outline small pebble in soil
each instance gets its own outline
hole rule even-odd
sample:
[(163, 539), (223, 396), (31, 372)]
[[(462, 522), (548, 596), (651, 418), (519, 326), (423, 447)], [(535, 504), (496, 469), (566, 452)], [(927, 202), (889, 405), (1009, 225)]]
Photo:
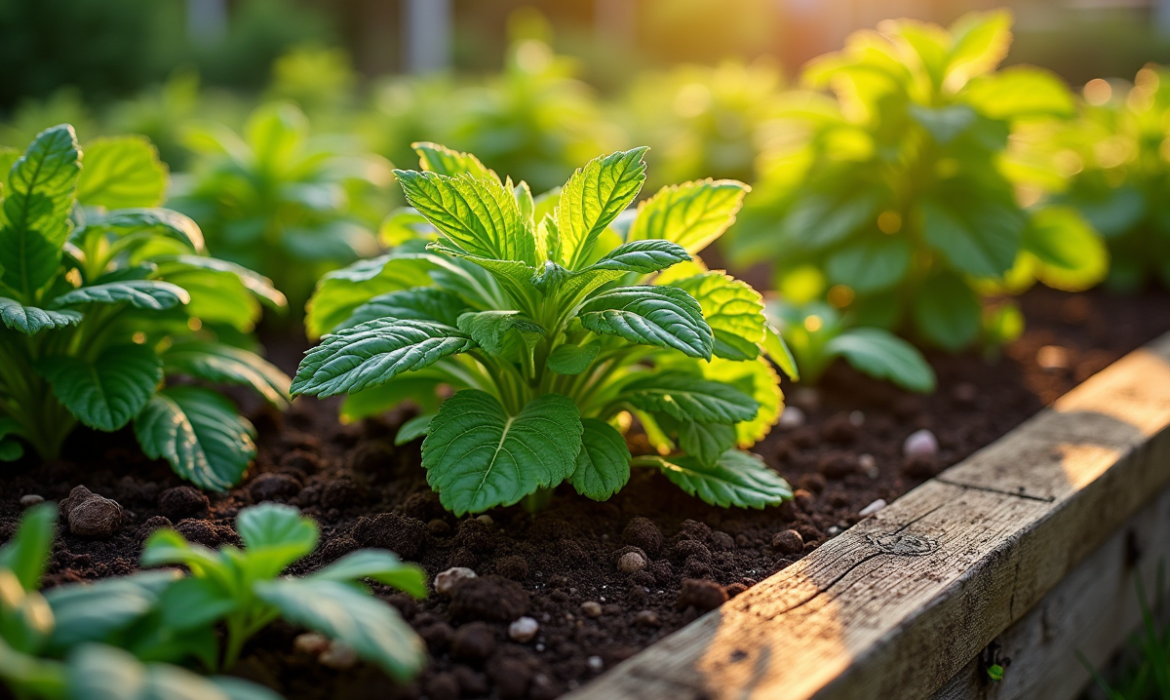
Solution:
[(804, 545), (804, 541), (800, 533), (793, 529), (788, 529), (775, 534), (772, 541), (772, 547), (781, 553), (788, 555), (800, 553), (803, 549)]
[(538, 622), (534, 619), (530, 617), (524, 616), (514, 621), (510, 624), (508, 629), (509, 637), (514, 641), (521, 643), (526, 643), (532, 640), (536, 635), (540, 627)]
[(932, 458), (939, 453), (939, 443), (934, 433), (926, 428), (911, 433), (903, 443), (903, 453), (905, 457), (910, 459), (921, 458)]
[(69, 496), (60, 502), (61, 511), (66, 517), (70, 531), (74, 536), (102, 539), (110, 537), (122, 525), (123, 509), (117, 502), (93, 493), (84, 486), (79, 485), (71, 490)]
[(635, 623), (640, 626), (645, 627), (659, 627), (661, 623), (658, 614), (651, 610), (642, 610), (635, 614)]
[(1043, 369), (1051, 371), (1066, 369), (1071, 365), (1068, 351), (1063, 347), (1051, 345), (1042, 346), (1037, 352), (1036, 359), (1038, 365)]
[(858, 456), (858, 466), (866, 476), (872, 479), (876, 479), (880, 475), (880, 471), (877, 466), (875, 457), (869, 453), (864, 453)]
[(490, 515), (484, 514), (476, 517), (475, 519), (479, 522), (487, 526), (490, 526), (494, 524), (494, 520), (492, 519)]
[(829, 537), (834, 537), (840, 534), (843, 529), (838, 526), (834, 525), (827, 528), (826, 533)]
[(777, 427), (781, 430), (791, 430), (805, 425), (807, 420), (805, 412), (799, 407), (790, 405), (785, 407), (777, 423)]
[(591, 672), (599, 672), (603, 670), (604, 666), (603, 660), (598, 656), (590, 656), (587, 660), (587, 665)]
[(849, 415), (849, 422), (856, 427), (860, 427), (864, 425), (865, 421), (865, 414), (859, 410), (854, 410)]
[(635, 551), (631, 551), (622, 555), (618, 561), (618, 569), (625, 573), (635, 573), (644, 570), (648, 563), (645, 556), (639, 552)]
[(44, 497), (37, 494), (29, 494), (22, 496), (19, 502), (22, 507), (29, 507), (44, 502)]
[(884, 499), (877, 499), (858, 512), (859, 517), (866, 517), (874, 514), (886, 507), (887, 503)]
[(821, 401), (820, 393), (817, 389), (810, 387), (799, 387), (793, 394), (791, 400), (791, 404), (799, 407), (807, 412), (814, 412), (819, 408)]
[(587, 601), (581, 604), (580, 608), (582, 612), (589, 617), (594, 618), (599, 617), (602, 613), (602, 608), (599, 602), (593, 601)]
[(713, 581), (699, 579), (683, 578), (682, 587), (676, 602), (679, 608), (686, 608), (693, 605), (698, 611), (705, 612), (717, 608), (727, 600), (727, 595), (723, 588)]
[(329, 646), (318, 658), (319, 662), (323, 665), (334, 670), (343, 671), (351, 669), (357, 664), (358, 658), (353, 649), (347, 645), (336, 641), (332, 641)]
[(450, 595), (457, 583), (469, 579), (477, 578), (476, 572), (469, 568), (463, 567), (452, 567), (436, 575), (434, 582), (434, 587), (436, 592), (442, 595)]
[(297, 636), (294, 641), (294, 648), (299, 653), (315, 656), (319, 655), (326, 651), (330, 645), (330, 640), (321, 634), (315, 633), (302, 633)]

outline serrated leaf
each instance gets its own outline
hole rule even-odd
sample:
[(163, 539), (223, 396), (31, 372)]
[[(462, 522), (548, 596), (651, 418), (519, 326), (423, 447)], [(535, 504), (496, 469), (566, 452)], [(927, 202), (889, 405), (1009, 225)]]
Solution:
[(155, 207), (163, 202), (167, 185), (167, 170), (159, 159), (157, 150), (149, 140), (140, 136), (119, 136), (96, 139), (86, 144), (84, 151), (84, 166), (77, 183), (77, 201), (83, 205), (120, 209), (134, 207)]
[(25, 511), (22, 515), (16, 532), (4, 546), (0, 548), (0, 569), (6, 569), (12, 573), (25, 591), (40, 590), (40, 580), (48, 560), (56, 530), (58, 511), (52, 502), (39, 504)]
[(575, 469), (569, 479), (578, 493), (594, 500), (604, 501), (621, 489), (628, 481), (630, 474), (630, 462), (631, 456), (624, 437), (608, 423), (594, 418), (582, 418), (583, 431), (581, 448), (577, 456)]
[(400, 426), (395, 438), (395, 445), (400, 446), (413, 441), (426, 435), (431, 421), (434, 417), (434, 413), (428, 413), (417, 416), (407, 421)]
[(427, 578), (426, 572), (417, 566), (404, 563), (392, 552), (376, 549), (363, 549), (347, 555), (310, 575), (307, 579), (344, 582), (355, 581), (368, 578), (404, 591), (417, 598), (424, 598), (427, 594), (426, 582)]
[(237, 413), (234, 405), (227, 399), (212, 391), (196, 387), (170, 387), (157, 392), (134, 421), (135, 433), (145, 454), (152, 459), (165, 458), (180, 476), (203, 488), (222, 491), (238, 482), (250, 461), (256, 454), (255, 431), (251, 423)]
[(702, 465), (714, 465), (724, 453), (736, 446), (737, 441), (736, 426), (723, 423), (705, 423), (694, 421), (679, 421), (667, 414), (659, 414), (654, 417), (665, 432), (676, 434), (678, 447), (689, 456), (696, 458)]
[(473, 256), (499, 260), (520, 261), (532, 265), (536, 264), (534, 232), (525, 225), (514, 196), (497, 181), (476, 178), (467, 174), (451, 177), (431, 172), (395, 171), (410, 203), (457, 247)]
[(766, 323), (762, 296), (747, 284), (719, 271), (711, 271), (675, 282), (671, 285), (686, 291), (700, 303), (705, 321), (713, 331), (716, 342), (714, 348), (715, 354), (726, 359), (743, 360), (754, 359), (759, 355), (758, 344), (764, 341), (764, 327)]
[(392, 292), (375, 297), (355, 309), (350, 317), (338, 329), (351, 328), (364, 322), (378, 319), (432, 321), (450, 326), (456, 326), (460, 315), (472, 310), (460, 296), (444, 289), (426, 287)]
[(308, 394), (323, 397), (355, 392), (389, 381), (401, 373), (424, 368), (449, 355), (468, 351), (477, 346), (471, 337), (456, 328), (436, 323), (410, 320), (375, 320), (326, 336), (319, 345), (309, 350), (300, 365), (291, 387), (292, 395)]
[(857, 370), (872, 377), (889, 380), (901, 387), (913, 391), (927, 393), (933, 391), (936, 385), (935, 373), (920, 352), (910, 344), (887, 331), (875, 328), (855, 328), (844, 331), (826, 344), (825, 352), (842, 356)]
[(498, 285), (503, 288), (514, 302), (521, 303), (531, 298), (531, 291), (534, 285), (533, 280), (539, 270), (525, 262), (510, 260), (500, 260), (473, 255), (439, 241), (428, 243), (427, 250), (436, 253), (467, 261), (486, 270)]
[(716, 358), (708, 363), (696, 363), (705, 379), (730, 386), (753, 398), (761, 406), (753, 420), (735, 423), (738, 445), (742, 448), (748, 448), (764, 438), (779, 418), (783, 405), (783, 397), (780, 387), (780, 378), (768, 361), (761, 357), (753, 361), (732, 361)]
[(720, 237), (734, 221), (749, 188), (745, 184), (732, 180), (713, 180), (709, 179), (665, 187), (638, 207), (638, 214), (631, 225), (627, 240), (663, 239), (680, 245), (690, 254), (696, 254)]
[(714, 344), (714, 335), (703, 318), (701, 305), (683, 290), (672, 287), (624, 287), (606, 291), (586, 301), (578, 312), (584, 328), (597, 333), (619, 336), (632, 342), (675, 349), (691, 357), (710, 358)]
[(165, 373), (177, 373), (215, 383), (235, 384), (249, 387), (274, 406), (283, 407), (287, 405), (291, 379), (276, 367), (254, 353), (235, 347), (213, 342), (201, 341), (192, 341), (173, 345), (162, 354)]
[(74, 310), (66, 310), (54, 311), (25, 306), (10, 298), (0, 297), (0, 319), (6, 327), (28, 335), (33, 335), (44, 329), (55, 329), (78, 324), (82, 318), (82, 314)]
[(560, 255), (557, 261), (569, 270), (576, 270), (587, 259), (598, 237), (637, 196), (645, 180), (645, 163), (642, 158), (648, 148), (640, 147), (597, 158), (575, 171), (561, 191), (554, 216), (559, 237)]
[(310, 337), (315, 338), (338, 329), (358, 307), (374, 298), (387, 293), (431, 286), (433, 282), (427, 273), (436, 266), (427, 255), (390, 253), (373, 259), (361, 261), (345, 268), (327, 273), (318, 281), (314, 294), (308, 304), (305, 324)]
[(487, 167), (475, 156), (469, 153), (459, 152), (436, 143), (430, 142), (416, 142), (411, 144), (411, 148), (419, 155), (421, 168), (425, 171), (434, 172), (441, 175), (452, 176), (467, 174), (477, 178), (487, 178), (499, 181), (498, 175)]
[(426, 659), (425, 646), (411, 628), (390, 605), (346, 583), (313, 579), (284, 579), (255, 584), (255, 592), (260, 599), (277, 608), (286, 619), (344, 643), (361, 658), (376, 664), (393, 677), (400, 680), (409, 679), (421, 669)]
[(428, 481), (439, 494), (442, 504), (457, 515), (515, 503), (540, 488), (555, 486), (573, 473), (581, 442), (582, 424), (577, 408), (569, 398), (555, 394), (546, 394), (531, 401), (515, 416), (508, 415), (496, 397), (480, 390), (462, 390), (443, 403), (430, 425), (423, 447), (423, 465), (428, 471)]
[(557, 346), (549, 355), (547, 361), (548, 367), (559, 374), (568, 375), (576, 375), (585, 371), (590, 365), (600, 352), (600, 345), (592, 343), (583, 346), (567, 343)]
[(161, 361), (151, 348), (135, 344), (109, 346), (91, 362), (76, 356), (50, 356), (41, 358), (35, 365), (38, 373), (50, 383), (54, 394), (71, 413), (87, 426), (108, 432), (117, 430), (124, 426), (139, 413), (151, 398), (163, 376)]
[(654, 373), (634, 379), (623, 387), (619, 397), (642, 410), (654, 413), (666, 413), (677, 420), (724, 423), (730, 424), (754, 419), (760, 407), (759, 403), (746, 394), (726, 384), (704, 380), (690, 375), (674, 373)]
[(665, 269), (675, 264), (692, 260), (691, 256), (680, 245), (664, 240), (637, 240), (620, 245), (581, 272), (593, 270), (608, 270), (648, 274)]
[(458, 328), (472, 338), (476, 344), (492, 355), (504, 355), (509, 333), (515, 331), (530, 348), (537, 339), (545, 334), (545, 329), (530, 318), (518, 311), (494, 311), (470, 312), (461, 315), (458, 320)]
[(15, 162), (8, 175), (5, 197), (0, 207), (0, 265), (3, 283), (16, 290), (27, 300), (53, 276), (71, 228), (70, 213), (73, 207), (75, 187), (81, 168), (81, 156), (73, 129), (70, 125), (60, 125), (41, 132), (22, 157)]
[(182, 288), (173, 284), (156, 280), (126, 280), (93, 285), (79, 288), (57, 297), (52, 301), (57, 307), (90, 303), (105, 304), (126, 303), (133, 307), (157, 310), (162, 310), (190, 302), (190, 295)]
[(766, 506), (778, 505), (784, 500), (792, 497), (792, 491), (787, 482), (756, 458), (737, 450), (729, 450), (714, 465), (706, 466), (694, 457), (642, 458), (652, 460), (669, 480), (689, 494), (697, 497), (707, 503), (721, 507), (731, 506), (760, 509)]

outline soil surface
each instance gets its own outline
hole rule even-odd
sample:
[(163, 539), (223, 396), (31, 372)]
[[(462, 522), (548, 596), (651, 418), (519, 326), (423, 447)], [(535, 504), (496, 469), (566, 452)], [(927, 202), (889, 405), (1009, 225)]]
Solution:
[[(1098, 292), (1071, 295), (1038, 288), (1021, 298), (1029, 329), (998, 357), (931, 355), (941, 386), (932, 397), (909, 395), (836, 365), (816, 390), (785, 386), (789, 404), (803, 409), (805, 424), (775, 431), (754, 449), (797, 488), (794, 502), (761, 511), (712, 508), (686, 495), (657, 474), (637, 471), (626, 488), (608, 503), (591, 502), (562, 487), (547, 510), (534, 516), (515, 506), (485, 516), (453, 518), (427, 488), (418, 443), (394, 447), (395, 427), (411, 415), (406, 409), (352, 426), (336, 421), (337, 401), (299, 400), (285, 416), (251, 405), (252, 417), (260, 432), (259, 457), (240, 488), (204, 499), (160, 463), (144, 460), (127, 431), (117, 435), (77, 434), (66, 451), (71, 461), (7, 466), (0, 483), (0, 541), (9, 539), (22, 509), (20, 498), (31, 493), (59, 501), (80, 483), (125, 507), (122, 527), (104, 540), (59, 535), (47, 576), (48, 586), (132, 573), (144, 538), (158, 526), (173, 525), (188, 538), (210, 546), (239, 542), (232, 523), (240, 508), (268, 499), (298, 506), (321, 522), (319, 551), (294, 567), (293, 573), (306, 573), (359, 547), (385, 547), (425, 567), (431, 577), (450, 567), (470, 567), (479, 578), (457, 586), (451, 598), (436, 594), (419, 602), (380, 586), (376, 591), (399, 609), (430, 647), (430, 668), (410, 686), (396, 686), (372, 666), (335, 671), (293, 648), (298, 630), (278, 622), (253, 639), (235, 673), (267, 684), (291, 699), (363, 698), (552, 698), (578, 686), (764, 578), (786, 567), (860, 519), (860, 512), (881, 498), (888, 502), (1003, 434), (1091, 375), (1170, 328), (1170, 294), (1155, 292), (1121, 298)], [(921, 428), (934, 431), (940, 447), (935, 457), (903, 458), (903, 442)], [(535, 619), (540, 628), (526, 644), (510, 640), (508, 626), (521, 615)], [(288, 344), (271, 350), (275, 361), (293, 370), (300, 349)]]

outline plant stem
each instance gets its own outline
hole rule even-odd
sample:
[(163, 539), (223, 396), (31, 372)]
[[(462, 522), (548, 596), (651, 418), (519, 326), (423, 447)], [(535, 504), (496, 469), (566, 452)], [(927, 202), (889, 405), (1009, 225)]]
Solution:
[(533, 514), (543, 511), (549, 506), (552, 500), (553, 493), (553, 489), (549, 488), (541, 488), (536, 491), (526, 496), (523, 500), (522, 505), (526, 512)]

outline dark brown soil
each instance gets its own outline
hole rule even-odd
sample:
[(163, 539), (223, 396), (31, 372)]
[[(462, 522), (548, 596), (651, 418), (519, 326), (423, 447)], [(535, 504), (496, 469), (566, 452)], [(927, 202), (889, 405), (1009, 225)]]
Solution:
[[(787, 431), (777, 430), (755, 449), (797, 488), (795, 502), (763, 511), (721, 510), (691, 499), (656, 474), (636, 473), (627, 487), (608, 503), (594, 503), (561, 488), (548, 509), (535, 517), (516, 507), (460, 520), (445, 512), (426, 486), (417, 443), (396, 449), (392, 439), (404, 411), (358, 425), (338, 424), (335, 403), (301, 400), (284, 416), (258, 409), (253, 416), (260, 430), (260, 455), (245, 484), (205, 500), (159, 464), (144, 461), (129, 436), (78, 435), (71, 447), (75, 461), (9, 467), (0, 486), (0, 540), (10, 537), (26, 493), (59, 500), (80, 483), (126, 508), (121, 530), (103, 542), (59, 536), (47, 578), (49, 585), (131, 573), (144, 537), (155, 527), (172, 523), (189, 538), (211, 545), (237, 541), (232, 521), (240, 508), (264, 499), (294, 504), (318, 519), (324, 532), (318, 552), (298, 565), (294, 573), (304, 573), (361, 546), (385, 547), (423, 565), (431, 576), (453, 565), (474, 568), (480, 578), (457, 588), (453, 599), (435, 595), (421, 603), (380, 588), (426, 640), (433, 659), (424, 675), (408, 687), (394, 687), (378, 670), (365, 666), (339, 673), (293, 651), (294, 629), (277, 623), (253, 640), (235, 672), (270, 685), (289, 698), (552, 698), (583, 683), (725, 600), (795, 561), (859, 519), (858, 512), (879, 498), (889, 501), (1000, 436), (1092, 374), (1170, 328), (1170, 296), (1160, 291), (1123, 299), (1098, 292), (1074, 295), (1038, 289), (1022, 297), (1029, 330), (999, 357), (931, 355), (941, 389), (931, 397), (910, 396), (836, 366), (817, 390), (789, 388), (789, 402), (807, 412), (808, 424)], [(941, 449), (935, 459), (908, 461), (901, 456), (904, 439), (923, 427), (936, 433)], [(507, 625), (522, 614), (535, 618), (541, 627), (533, 640), (522, 645), (508, 639)], [(645, 555), (649, 566), (635, 574), (619, 571), (617, 560), (632, 550)], [(295, 348), (274, 348), (276, 361), (295, 365)]]

